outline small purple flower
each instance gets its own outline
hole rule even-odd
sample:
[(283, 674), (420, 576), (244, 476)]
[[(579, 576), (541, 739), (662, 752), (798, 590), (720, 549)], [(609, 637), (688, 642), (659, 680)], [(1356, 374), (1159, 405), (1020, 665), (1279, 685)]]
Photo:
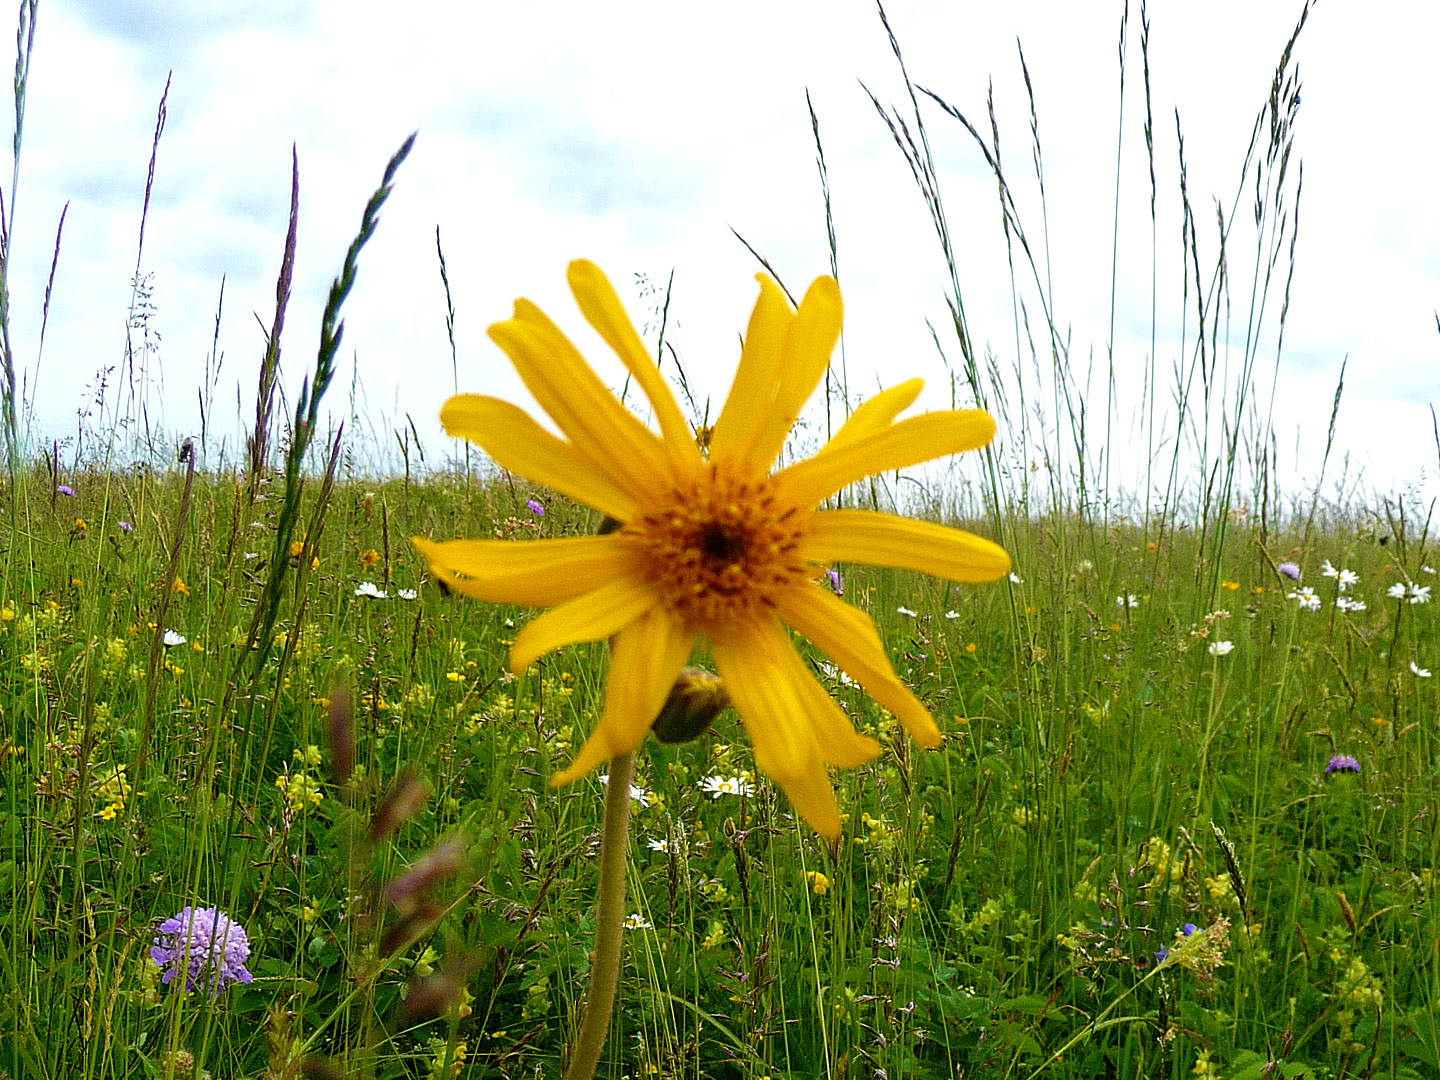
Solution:
[(72, 487), (62, 484), (58, 484), (55, 489), (58, 494), (68, 497), (76, 497), (76, 492)]
[(1299, 567), (1296, 563), (1287, 561), (1279, 564), (1275, 567), (1278, 573), (1298, 582), (1301, 578), (1301, 571)]
[(234, 982), (251, 983), (254, 976), (243, 966), (250, 954), (250, 945), (244, 928), (216, 908), (193, 908), (187, 905), (175, 916), (158, 925), (150, 957), (155, 964), (167, 968), (161, 982), (168, 985), (179, 972), (185, 971), (185, 988), (187, 992), (203, 984), (215, 998), (227, 984)]
[(1184, 923), (1180, 929), (1183, 936), (1192, 936), (1198, 929), (1197, 924), (1189, 923)]
[(544, 506), (538, 501), (530, 498), (527, 502), (527, 506), (532, 513), (537, 517), (544, 516), (545, 512)]
[(1153, 953), (1157, 963), (1163, 963), (1169, 953), (1168, 949), (1163, 947)]
[(1326, 775), (1333, 772), (1352, 772), (1359, 773), (1360, 765), (1355, 757), (1348, 755), (1336, 755), (1330, 759), (1325, 770)]
[(133, 533), (133, 526), (131, 522), (121, 520), (117, 522), (117, 527), (122, 531), (126, 533)]
[(843, 586), (839, 572), (831, 568), (826, 568), (822, 574), (827, 585), (834, 594), (838, 596), (843, 596)]

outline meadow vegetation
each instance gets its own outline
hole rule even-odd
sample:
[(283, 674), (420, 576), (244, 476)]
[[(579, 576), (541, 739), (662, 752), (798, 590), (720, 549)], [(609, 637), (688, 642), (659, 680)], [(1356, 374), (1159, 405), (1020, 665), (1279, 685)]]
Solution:
[[(1432, 1077), (1440, 1074), (1440, 678), (1430, 509), (1380, 497), (1336, 502), (1281, 489), (1268, 422), (1252, 391), (1279, 359), (1299, 179), (1287, 168), (1298, 90), (1287, 44), (1240, 178), (1255, 275), (1243, 363), (1224, 369), (1213, 345), (1229, 326), (1221, 266), (1243, 265), (1239, 228), (1208, 255), (1186, 220), (1188, 326), (1174, 367), (1179, 414), (1154, 406), (1134, 432), (1086, 409), (992, 130), (989, 136), (908, 79), (911, 109), (876, 105), (910, 163), (953, 269), (931, 140), (972, 138), (995, 169), (1017, 293), (1013, 371), (972, 346), (957, 275), (952, 280), (954, 395), (998, 417), (997, 447), (944, 475), (885, 479), (845, 497), (967, 527), (1001, 542), (1015, 561), (1008, 581), (972, 588), (900, 572), (837, 566), (837, 588), (874, 618), (897, 671), (941, 722), (944, 747), (923, 752), (842, 674), (808, 650), (806, 660), (884, 756), (835, 776), (846, 826), (834, 845), (809, 830), (755, 765), (733, 713), (689, 745), (646, 744), (636, 759), (621, 997), (598, 1075), (635, 1078), (1108, 1077)], [(12, 420), (0, 594), (0, 974), (0, 1077), (560, 1077), (582, 1003), (591, 941), (602, 787), (593, 777), (557, 791), (546, 786), (594, 725), (608, 660), (603, 645), (567, 648), (513, 677), (503, 661), (527, 610), (478, 604), (438, 589), (407, 537), (561, 537), (595, 532), (598, 515), (490, 468), (478, 453), (411, 475), (369, 476), (348, 467), (344, 432), (318, 433), (350, 279), (405, 155), (393, 159), (332, 291), (316, 367), (289, 415), (274, 407), (281, 299), (244, 459), (229, 468), (196, 468), (197, 447), (136, 445), (138, 426), (94, 432), (89, 455), (27, 445)], [(187, 992), (151, 957), (160, 924), (187, 907), (221, 909), (248, 933), (247, 980)], [(1108, 481), (1115, 454), (1154, 462), (1129, 496)], [(842, 413), (854, 404), (837, 370), (822, 407)]]

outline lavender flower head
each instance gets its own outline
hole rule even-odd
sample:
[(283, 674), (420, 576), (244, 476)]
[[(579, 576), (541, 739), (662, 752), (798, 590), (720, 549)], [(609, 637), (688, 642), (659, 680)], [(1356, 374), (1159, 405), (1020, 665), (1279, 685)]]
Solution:
[(1301, 571), (1299, 567), (1296, 563), (1287, 561), (1279, 564), (1275, 567), (1278, 573), (1298, 582), (1301, 578)]
[(1326, 774), (1334, 772), (1360, 772), (1360, 765), (1355, 757), (1348, 755), (1336, 755), (1330, 759), (1325, 769)]
[(245, 930), (217, 908), (193, 908), (187, 905), (175, 916), (158, 925), (150, 957), (158, 966), (167, 967), (161, 982), (168, 985), (179, 972), (185, 970), (185, 991), (191, 991), (203, 983), (213, 997), (217, 997), (223, 988), (232, 982), (251, 983), (254, 976), (243, 966), (250, 954), (250, 945)]
[(527, 501), (527, 506), (531, 513), (538, 517), (545, 515), (545, 508), (540, 502), (532, 498)]
[(133, 533), (133, 525), (128, 521), (120, 520), (122, 521), (117, 521), (117, 527), (122, 531), (128, 533)]
[(68, 497), (76, 497), (76, 492), (72, 487), (62, 484), (57, 484), (55, 490), (57, 494)]
[(843, 596), (843, 586), (839, 572), (832, 568), (826, 568), (823, 573), (823, 577), (826, 585), (836, 596)]

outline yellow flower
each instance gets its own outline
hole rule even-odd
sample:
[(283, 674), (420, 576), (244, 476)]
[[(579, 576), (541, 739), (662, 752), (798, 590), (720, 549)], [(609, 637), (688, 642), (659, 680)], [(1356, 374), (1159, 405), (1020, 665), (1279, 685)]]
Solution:
[(838, 837), (841, 817), (825, 766), (853, 767), (881, 753), (877, 741), (857, 733), (790, 642), (787, 624), (824, 652), (927, 747), (938, 746), (941, 735), (926, 707), (896, 678), (873, 622), (816, 580), (834, 563), (859, 563), (914, 570), (971, 583), (995, 580), (1011, 566), (1005, 551), (985, 539), (938, 525), (860, 509), (821, 510), (821, 503), (864, 478), (984, 445), (994, 436), (994, 421), (979, 410), (941, 411), (895, 420), (919, 395), (923, 381), (914, 378), (868, 399), (814, 457), (771, 471), (803, 406), (826, 371), (841, 326), (842, 302), (834, 279), (817, 278), (796, 310), (773, 280), (763, 275), (731, 391), (703, 451), (605, 275), (588, 261), (569, 266), (568, 280), (583, 315), (619, 357), (650, 402), (660, 430), (656, 433), (620, 403), (557, 327), (530, 300), (517, 299), (513, 317), (488, 329), (565, 438), (556, 437), (514, 404), (482, 395), (456, 395), (440, 414), (447, 433), (479, 444), (500, 467), (586, 504), (619, 524), (611, 534), (514, 542), (497, 540), (413, 541), (439, 580), (459, 592), (489, 602), (551, 608), (523, 628), (510, 650), (509, 668), (517, 674), (542, 655), (568, 645), (614, 638), (603, 715), (572, 763), (551, 784), (566, 784), (642, 743), (701, 635), (752, 742), (758, 767), (782, 787), (800, 814), (823, 836)]
[(808, 886), (814, 894), (822, 896), (829, 894), (830, 882), (826, 875), (818, 871), (806, 871), (806, 877)]
[(373, 568), (380, 562), (380, 555), (374, 548), (363, 551), (359, 556), (359, 561), (363, 568), (368, 570)]
[(175, 593), (189, 597), (190, 591), (183, 578), (177, 576), (172, 583), (171, 589)]

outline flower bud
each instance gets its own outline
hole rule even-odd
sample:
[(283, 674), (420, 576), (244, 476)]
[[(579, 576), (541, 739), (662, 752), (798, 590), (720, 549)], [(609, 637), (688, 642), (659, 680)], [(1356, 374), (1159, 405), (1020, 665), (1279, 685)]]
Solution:
[(653, 731), (661, 743), (676, 744), (694, 740), (707, 731), (715, 720), (731, 704), (719, 676), (698, 668), (684, 668), (675, 683), (653, 726)]

